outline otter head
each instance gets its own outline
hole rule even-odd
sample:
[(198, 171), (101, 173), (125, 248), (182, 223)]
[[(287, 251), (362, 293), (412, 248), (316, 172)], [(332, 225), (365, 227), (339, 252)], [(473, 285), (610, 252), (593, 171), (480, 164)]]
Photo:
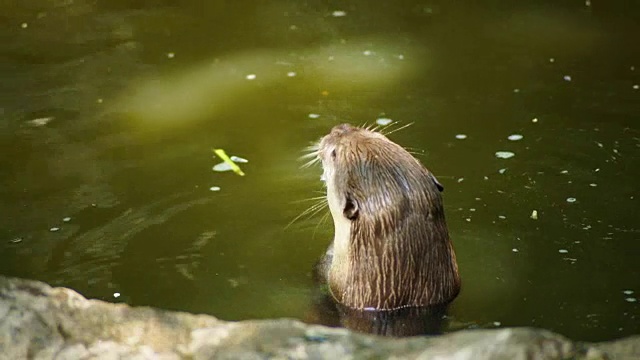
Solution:
[(341, 304), (356, 309), (388, 310), (414, 306), (426, 306), (448, 303), (459, 293), (460, 283), (456, 261), (446, 225), (441, 195), (442, 187), (431, 173), (407, 151), (380, 133), (344, 124), (335, 127), (320, 140), (318, 155), (322, 163), (327, 191), (327, 198), (335, 229), (332, 258), (328, 264), (326, 278), (333, 297)]

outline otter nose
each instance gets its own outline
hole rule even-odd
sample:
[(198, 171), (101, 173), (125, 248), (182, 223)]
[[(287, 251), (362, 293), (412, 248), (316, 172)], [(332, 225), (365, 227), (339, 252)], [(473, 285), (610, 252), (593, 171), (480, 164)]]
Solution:
[(333, 127), (331, 131), (332, 135), (337, 136), (342, 136), (347, 134), (355, 130), (355, 128), (349, 124), (345, 123)]

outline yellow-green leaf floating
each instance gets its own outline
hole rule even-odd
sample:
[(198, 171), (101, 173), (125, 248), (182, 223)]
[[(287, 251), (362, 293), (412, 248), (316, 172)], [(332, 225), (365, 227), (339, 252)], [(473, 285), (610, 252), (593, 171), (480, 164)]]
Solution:
[(234, 162), (229, 157), (223, 149), (213, 149), (213, 152), (221, 159), (230, 166), (233, 171), (234, 172), (240, 176), (244, 176), (245, 174), (238, 165)]

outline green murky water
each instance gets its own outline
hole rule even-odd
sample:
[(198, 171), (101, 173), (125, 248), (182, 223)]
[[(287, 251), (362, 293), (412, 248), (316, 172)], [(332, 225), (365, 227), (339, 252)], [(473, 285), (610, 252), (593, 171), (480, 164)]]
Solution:
[[(449, 311), (456, 322), (473, 326), (540, 326), (583, 340), (602, 340), (640, 333), (640, 235), (638, 198), (640, 119), (640, 8), (625, 2), (583, 2), (531, 1), (508, 5), (495, 1), (471, 2), (420, 1), (382, 2), (266, 2), (184, 1), (43, 1), (0, 2), (0, 274), (38, 279), (73, 288), (91, 298), (212, 314), (228, 320), (279, 317), (304, 318), (311, 304), (311, 268), (332, 238), (330, 221), (319, 216), (292, 221), (322, 189), (318, 169), (299, 169), (300, 150), (339, 122), (373, 123), (379, 116), (414, 125), (391, 136), (396, 142), (424, 153), (420, 158), (444, 183), (448, 221), (463, 277), (463, 291)], [(249, 160), (243, 167), (246, 177), (214, 172), (213, 146)], [(497, 158), (499, 150), (514, 153), (510, 159)]]

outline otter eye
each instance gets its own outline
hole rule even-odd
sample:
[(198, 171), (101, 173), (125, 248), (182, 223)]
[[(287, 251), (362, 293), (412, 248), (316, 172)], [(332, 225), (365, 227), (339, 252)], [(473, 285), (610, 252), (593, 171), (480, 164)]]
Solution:
[(334, 159), (336, 158), (336, 152), (334, 148), (331, 152), (331, 158)]

